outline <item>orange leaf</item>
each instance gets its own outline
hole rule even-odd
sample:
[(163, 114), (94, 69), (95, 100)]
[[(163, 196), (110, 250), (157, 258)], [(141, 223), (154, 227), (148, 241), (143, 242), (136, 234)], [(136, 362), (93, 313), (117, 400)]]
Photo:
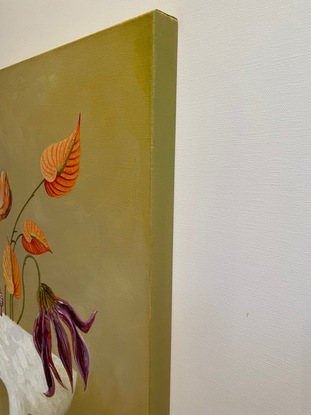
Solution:
[(25, 220), (23, 226), (23, 232), (22, 243), (24, 248), (28, 253), (36, 255), (42, 254), (48, 252), (52, 252), (46, 239), (43, 233), (39, 227), (35, 223), (30, 220)]
[(5, 282), (8, 292), (14, 295), (18, 300), (21, 296), (21, 278), (20, 269), (18, 263), (17, 258), (9, 242), (8, 241), (4, 249), (3, 260), (3, 269)]
[(12, 203), (12, 194), (9, 183), (8, 176), (6, 172), (2, 171), (0, 175), (0, 221), (1, 221), (7, 217), (11, 209)]
[(51, 145), (45, 149), (41, 156), (40, 165), (42, 174), (45, 180), (44, 183), (46, 191), (49, 196), (56, 198), (63, 196), (72, 190), (78, 178), (80, 163), (80, 116), (75, 130), (68, 138), (60, 142)]

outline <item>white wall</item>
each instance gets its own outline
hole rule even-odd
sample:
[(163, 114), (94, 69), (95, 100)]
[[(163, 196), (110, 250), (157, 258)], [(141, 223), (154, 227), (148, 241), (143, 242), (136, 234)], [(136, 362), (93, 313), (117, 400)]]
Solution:
[(295, 0), (112, 0), (0, 0), (0, 67), (6, 66), (158, 7), (178, 17), (180, 22), (176, 165), (176, 187), (173, 322), (172, 393), (171, 415), (311, 415), (311, 6), (309, 1)]

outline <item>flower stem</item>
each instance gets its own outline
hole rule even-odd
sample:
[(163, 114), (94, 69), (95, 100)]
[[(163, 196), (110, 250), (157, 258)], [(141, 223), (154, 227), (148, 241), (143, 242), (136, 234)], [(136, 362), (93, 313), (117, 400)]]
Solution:
[(41, 280), (41, 276), (39, 266), (37, 261), (33, 256), (28, 254), (28, 255), (25, 256), (22, 269), (22, 288), (23, 296), (22, 309), (19, 317), (17, 321), (17, 323), (18, 325), (21, 320), (24, 312), (26, 296), (25, 287), (24, 274), (25, 268), (27, 261), (29, 258), (33, 260), (35, 264), (37, 269), (38, 283), (38, 289), (40, 288)]
[(13, 296), (14, 295), (10, 294), (10, 317), (13, 321)]
[(21, 209), (21, 210), (18, 215), (13, 228), (11, 236), (11, 243), (13, 242), (14, 234), (15, 234), (17, 225), (20, 218), (24, 210), (30, 201), (35, 195), (35, 194), (37, 191), (41, 186), (44, 182), (44, 178), (34, 190)]
[(7, 316), (7, 300), (6, 302), (7, 298), (7, 292), (6, 285), (4, 285), (4, 312)]
[(20, 233), (16, 239), (11, 241), (11, 245), (12, 244), (14, 243), (14, 247), (13, 250), (15, 250), (16, 245), (18, 241), (23, 235), (22, 232), (21, 235)]
[[(18, 235), (18, 236), (15, 240), (13, 239), (16, 232), (17, 232), (16, 228), (19, 220), (23, 212), (27, 206), (28, 204), (35, 195), (37, 191), (41, 186), (44, 182), (44, 178), (42, 180), (33, 191), (21, 209), (15, 221), (10, 240), (10, 242), (11, 246), (14, 242), (14, 251), (18, 240), (22, 235), (23, 234)], [(12, 320), (13, 318), (14, 308), (13, 301), (13, 297), (14, 296), (10, 295), (10, 316)], [(6, 311), (6, 290), (5, 292), (5, 313)]]

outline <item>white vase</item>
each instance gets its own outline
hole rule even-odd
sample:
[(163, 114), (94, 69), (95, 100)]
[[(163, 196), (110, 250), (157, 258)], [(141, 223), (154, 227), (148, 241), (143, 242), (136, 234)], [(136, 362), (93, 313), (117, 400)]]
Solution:
[[(8, 394), (10, 415), (64, 415), (70, 406), (73, 396), (67, 374), (60, 360), (57, 356), (53, 355), (53, 360), (62, 380), (67, 387), (67, 391), (56, 382), (56, 390), (54, 396), (49, 398), (44, 395), (48, 389), (41, 360), (34, 346), (33, 340), (32, 336), (9, 318), (3, 314), (0, 318), (0, 377), (6, 387)], [(77, 375), (74, 370), (73, 377), (74, 390), (75, 390)]]

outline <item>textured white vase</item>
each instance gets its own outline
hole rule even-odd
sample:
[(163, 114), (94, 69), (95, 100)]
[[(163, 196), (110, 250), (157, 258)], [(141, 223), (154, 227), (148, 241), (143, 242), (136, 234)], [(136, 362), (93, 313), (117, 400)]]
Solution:
[[(33, 339), (31, 335), (6, 316), (4, 314), (0, 319), (0, 377), (7, 389), (9, 401), (10, 415), (64, 415), (70, 406), (73, 396), (67, 374), (60, 360), (57, 356), (53, 355), (53, 359), (56, 367), (62, 379), (68, 390), (65, 389), (56, 382), (56, 391), (53, 397), (47, 398), (44, 394), (48, 389), (45, 378), (41, 360), (34, 346)], [(74, 370), (73, 377), (75, 390), (77, 375)]]

